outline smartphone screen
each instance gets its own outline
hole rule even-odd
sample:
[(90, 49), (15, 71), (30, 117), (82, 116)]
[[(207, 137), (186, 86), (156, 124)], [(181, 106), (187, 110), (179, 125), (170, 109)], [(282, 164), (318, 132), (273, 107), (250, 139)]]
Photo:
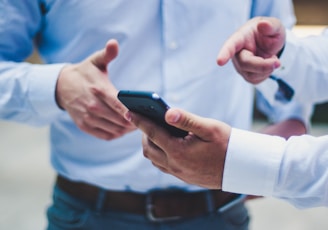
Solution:
[(165, 114), (169, 107), (163, 99), (157, 94), (153, 92), (145, 91), (137, 91), (121, 90), (118, 94), (118, 98), (127, 108), (133, 112), (135, 112), (147, 117), (153, 121), (157, 124), (167, 129), (170, 134), (177, 137), (182, 137), (187, 136), (188, 132), (177, 128), (170, 125), (165, 122)]

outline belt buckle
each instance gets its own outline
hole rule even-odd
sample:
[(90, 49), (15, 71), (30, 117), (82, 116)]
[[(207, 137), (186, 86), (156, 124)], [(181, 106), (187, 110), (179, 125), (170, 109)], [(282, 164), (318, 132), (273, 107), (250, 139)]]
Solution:
[(182, 218), (181, 216), (176, 216), (160, 217), (156, 217), (154, 214), (154, 209), (155, 205), (153, 203), (153, 199), (154, 195), (159, 194), (164, 192), (160, 191), (152, 191), (148, 193), (147, 192), (146, 199), (146, 217), (147, 217), (149, 221), (154, 222), (162, 222), (178, 220)]

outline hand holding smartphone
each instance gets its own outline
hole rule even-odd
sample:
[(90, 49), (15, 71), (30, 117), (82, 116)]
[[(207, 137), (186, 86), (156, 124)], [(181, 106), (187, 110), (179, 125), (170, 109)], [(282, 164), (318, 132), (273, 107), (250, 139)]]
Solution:
[(118, 98), (130, 111), (138, 113), (150, 119), (166, 129), (171, 135), (178, 137), (185, 137), (188, 133), (188, 132), (177, 128), (166, 123), (165, 118), (165, 114), (169, 107), (159, 95), (153, 92), (145, 91), (137, 91), (121, 90), (118, 94)]

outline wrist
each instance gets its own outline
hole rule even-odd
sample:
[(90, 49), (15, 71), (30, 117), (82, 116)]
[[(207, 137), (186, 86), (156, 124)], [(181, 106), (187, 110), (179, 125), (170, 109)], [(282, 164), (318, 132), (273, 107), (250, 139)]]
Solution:
[(70, 71), (70, 69), (71, 65), (65, 65), (60, 72), (56, 83), (55, 94), (55, 98), (57, 105), (60, 109), (65, 110), (64, 106), (64, 102), (62, 97), (60, 96), (62, 95), (61, 93), (64, 83), (63, 84), (63, 80), (67, 74), (68, 75), (70, 74), (66, 73)]

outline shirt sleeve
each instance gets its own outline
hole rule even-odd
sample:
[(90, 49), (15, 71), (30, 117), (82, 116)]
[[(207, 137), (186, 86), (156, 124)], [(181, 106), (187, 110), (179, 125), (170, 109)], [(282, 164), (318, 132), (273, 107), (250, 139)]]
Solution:
[(295, 99), (299, 101), (315, 103), (320, 103), (328, 100), (328, 46), (328, 30), (325, 30), (323, 34), (319, 36), (311, 36), (304, 38), (296, 37), (291, 31), (287, 31), (287, 36), (285, 48), (280, 58), (282, 64), (281, 67), (274, 72), (275, 75), (283, 79), (295, 89)]
[(245, 131), (236, 129), (232, 129), (224, 169), (222, 188), (225, 191), (255, 195), (270, 196), (285, 200), (299, 208), (307, 208), (319, 206), (328, 206), (328, 136), (316, 137), (307, 135), (291, 137), (288, 141), (279, 137)]
[(32, 65), (23, 61), (33, 52), (33, 42), (36, 37), (38, 32), (42, 25), (42, 19), (41, 10), (38, 1), (0, 1), (0, 96), (0, 118), (35, 125), (41, 125), (49, 123), (59, 114), (64, 112), (57, 107), (55, 96), (55, 89), (58, 76), (64, 64)]
[(279, 169), (282, 157), (285, 142), (283, 138), (266, 135), (233, 128), (231, 133), (225, 162), (222, 189), (226, 191), (240, 193), (255, 195), (271, 196), (273, 192), (275, 182), (279, 173)]
[(312, 115), (313, 111), (313, 103), (306, 101), (300, 101), (294, 99), (286, 103), (276, 100), (274, 95), (276, 91), (274, 89), (278, 90), (277, 88), (277, 84), (274, 80), (270, 82), (267, 82), (261, 90), (257, 91), (256, 98), (256, 105), (258, 109), (266, 115), (271, 123), (277, 123), (289, 119), (298, 119), (304, 123), (308, 131), (310, 128), (310, 119)]
[(288, 201), (298, 208), (307, 208), (321, 206), (328, 206), (328, 136), (316, 137), (307, 135), (292, 137), (287, 142), (285, 148), (277, 181), (272, 196)]
[(39, 126), (51, 123), (57, 116), (65, 112), (59, 108), (56, 102), (55, 93), (56, 85), (59, 73), (65, 64), (37, 65), (35, 64), (7, 62), (0, 62), (0, 90), (1, 94), (0, 101), (0, 117), (3, 119)]

